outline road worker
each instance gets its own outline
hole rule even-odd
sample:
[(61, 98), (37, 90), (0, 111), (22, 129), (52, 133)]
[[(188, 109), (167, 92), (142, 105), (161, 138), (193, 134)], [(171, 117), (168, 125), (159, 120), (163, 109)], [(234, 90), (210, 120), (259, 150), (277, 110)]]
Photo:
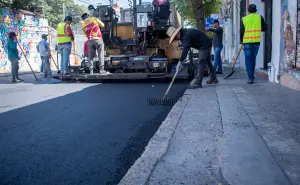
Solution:
[(208, 84), (216, 84), (219, 82), (216, 76), (216, 73), (210, 59), (211, 55), (212, 43), (212, 39), (210, 38), (204, 33), (198, 30), (194, 29), (185, 29), (181, 27), (177, 28), (171, 27), (167, 29), (167, 34), (170, 38), (169, 43), (171, 44), (174, 39), (176, 39), (181, 41), (183, 46), (183, 50), (177, 66), (175, 70), (180, 70), (182, 67), (182, 62), (185, 60), (190, 49), (191, 48), (197, 49), (199, 51), (198, 64), (198, 73), (196, 79), (192, 81), (194, 82), (188, 87), (191, 89), (197, 88), (201, 88), (202, 86), (202, 80), (204, 75), (205, 69), (205, 65), (207, 64), (209, 68), (210, 74), (210, 79), (205, 82)]
[(254, 75), (256, 63), (256, 59), (260, 44), (261, 40), (261, 35), (262, 31), (265, 31), (265, 25), (264, 18), (260, 15), (256, 13), (257, 11), (256, 5), (252, 4), (250, 4), (248, 8), (248, 15), (242, 18), (241, 28), (240, 33), (240, 39), (242, 44), (243, 44), (245, 56), (245, 60), (246, 68), (248, 75), (248, 84), (253, 84), (254, 82)]
[(72, 43), (74, 40), (74, 36), (72, 30), (70, 26), (72, 22), (72, 17), (68, 16), (66, 16), (64, 20), (64, 22), (60, 22), (57, 26), (57, 34), (58, 46), (58, 50), (60, 54), (61, 58), (61, 68), (62, 74), (69, 74), (69, 66), (70, 56), (72, 48)]
[(107, 74), (108, 72), (104, 70), (104, 44), (101, 31), (101, 28), (104, 28), (104, 23), (95, 17), (90, 16), (86, 13), (85, 12), (82, 16), (83, 23), (82, 24), (82, 28), (83, 32), (88, 39), (88, 58), (90, 65), (90, 73), (93, 74), (93, 63), (94, 53), (97, 52), (97, 55), (99, 59), (99, 73), (102, 74)]

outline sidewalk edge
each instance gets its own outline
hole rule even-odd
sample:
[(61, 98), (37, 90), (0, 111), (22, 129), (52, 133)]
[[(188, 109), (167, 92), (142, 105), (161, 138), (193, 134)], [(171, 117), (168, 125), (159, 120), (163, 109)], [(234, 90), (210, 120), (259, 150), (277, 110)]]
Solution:
[(175, 130), (183, 112), (188, 102), (189, 98), (188, 90), (186, 90), (184, 94), (171, 110), (157, 131), (151, 139), (145, 149), (140, 158), (138, 158), (125, 175), (121, 180), (119, 184), (121, 185), (136, 184), (146, 184), (152, 173), (155, 167), (162, 157), (164, 156), (168, 149), (169, 144)]
[[(8, 77), (12, 76), (11, 73), (0, 73), (0, 78), (3, 77)], [(21, 75), (25, 75), (32, 74), (32, 72), (21, 72), (19, 73), (20, 77)], [(43, 72), (33, 71), (37, 74), (39, 74)]]

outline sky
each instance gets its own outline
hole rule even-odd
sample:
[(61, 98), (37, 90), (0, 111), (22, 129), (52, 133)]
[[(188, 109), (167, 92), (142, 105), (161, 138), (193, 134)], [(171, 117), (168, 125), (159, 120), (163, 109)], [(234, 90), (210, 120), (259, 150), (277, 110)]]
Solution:
[[(75, 0), (73, 1), (77, 4), (83, 5), (87, 5), (87, 6), (91, 4), (96, 5), (98, 5), (98, 3), (102, 3), (103, 5), (107, 5), (109, 4), (109, 0)], [(129, 8), (129, 1), (127, 0), (113, 0), (116, 2), (123, 8)], [(142, 2), (152, 2), (152, 0), (142, 0)], [(140, 0), (136, 0), (138, 4), (138, 2)]]
[[(91, 4), (96, 5), (99, 3), (102, 3), (104, 5), (108, 5), (109, 3), (109, 1), (107, 0), (75, 0), (73, 1), (77, 4), (83, 5), (87, 5), (88, 7), (89, 3), (93, 3)], [(123, 8), (128, 8), (129, 6), (129, 4), (128, 0), (114, 0)]]

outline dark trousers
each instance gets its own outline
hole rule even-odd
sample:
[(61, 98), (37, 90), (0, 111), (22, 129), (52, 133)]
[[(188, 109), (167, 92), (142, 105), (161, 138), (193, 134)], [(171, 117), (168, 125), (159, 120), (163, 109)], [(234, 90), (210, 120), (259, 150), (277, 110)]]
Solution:
[(254, 75), (256, 63), (256, 59), (259, 48), (259, 44), (244, 44), (244, 45), (245, 60), (246, 68), (248, 75), (249, 80), (254, 80)]
[(212, 80), (216, 79), (216, 73), (214, 68), (211, 62), (211, 47), (208, 49), (203, 49), (199, 50), (198, 61), (198, 73), (196, 78), (196, 82), (194, 83), (201, 84), (202, 84), (202, 82), (205, 70), (206, 65), (208, 65), (210, 75), (210, 79)]
[(17, 77), (18, 79), (19, 64), (19, 60), (16, 58), (9, 58), (9, 59), (11, 63), (11, 73), (13, 77)]
[(52, 74), (50, 66), (50, 60), (49, 56), (41, 56), (42, 63), (44, 75), (44, 77), (52, 76)]
[(88, 58), (90, 63), (90, 67), (94, 66), (93, 65), (93, 59), (96, 51), (99, 59), (99, 66), (100, 70), (103, 70), (104, 68), (104, 44), (103, 40), (97, 39), (93, 39), (95, 40), (89, 40), (88, 43)]

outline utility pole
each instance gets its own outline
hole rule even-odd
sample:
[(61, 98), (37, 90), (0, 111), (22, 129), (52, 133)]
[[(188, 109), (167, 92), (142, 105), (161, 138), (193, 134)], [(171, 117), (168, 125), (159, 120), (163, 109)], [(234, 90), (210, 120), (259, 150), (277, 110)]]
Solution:
[(65, 19), (65, 4), (63, 2), (63, 15)]

